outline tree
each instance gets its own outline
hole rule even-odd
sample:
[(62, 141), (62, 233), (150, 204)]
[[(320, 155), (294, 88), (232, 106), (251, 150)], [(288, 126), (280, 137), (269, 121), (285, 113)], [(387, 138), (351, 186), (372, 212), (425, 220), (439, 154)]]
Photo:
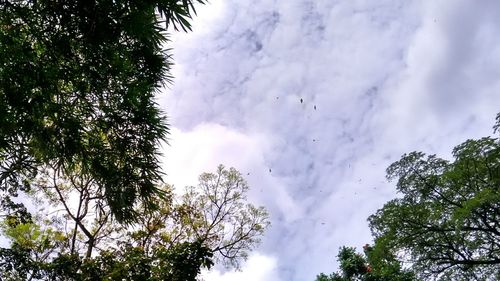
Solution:
[(162, 178), (158, 163), (158, 145), (168, 133), (165, 119), (154, 100), (154, 94), (164, 83), (170, 81), (170, 55), (162, 49), (167, 40), (166, 31), (168, 26), (186, 31), (191, 29), (189, 21), (194, 10), (194, 3), (204, 3), (204, 0), (95, 0), (91, 1), (7, 0), (1, 1), (0, 14), (0, 117), (0, 191), (2, 207), (7, 215), (23, 215), (25, 220), (30, 218), (22, 205), (11, 200), (20, 191), (27, 191), (40, 169), (55, 167), (67, 175), (77, 171), (91, 178), (101, 188), (113, 215), (120, 221), (131, 221), (134, 217), (132, 205), (140, 201), (148, 201), (159, 193), (157, 187)]
[[(382, 208), (369, 218), (370, 225), (377, 242), (397, 253), (412, 264), (413, 269), (423, 278), (435, 278), (441, 280), (500, 280), (500, 142), (497, 138), (485, 137), (477, 140), (468, 140), (454, 148), (452, 162), (431, 155), (427, 156), (420, 152), (406, 154), (387, 169), (388, 179), (397, 179), (397, 188), (402, 197), (387, 202)], [(496, 130), (500, 125), (500, 113), (497, 117)]]
[(221, 262), (226, 265), (237, 267), (239, 263), (258, 242), (269, 222), (267, 213), (263, 207), (258, 208), (246, 202), (248, 186), (238, 171), (219, 166), (215, 174), (205, 173), (201, 175), (198, 187), (189, 187), (183, 196), (175, 196), (171, 186), (165, 184), (161, 189), (165, 196), (156, 198), (155, 209), (138, 204), (135, 211), (140, 215), (136, 221), (127, 225), (119, 224), (112, 218), (111, 211), (102, 193), (92, 180), (78, 173), (57, 178), (58, 170), (48, 169), (39, 174), (30, 194), (40, 208), (32, 222), (23, 222), (14, 217), (7, 218), (2, 225), (3, 234), (11, 240), (11, 248), (0, 252), (0, 265), (4, 265), (4, 276), (16, 276), (24, 280), (31, 278), (47, 280), (108, 280), (194, 280), (202, 267), (208, 268), (215, 262)]
[(16, 244), (10, 249), (0, 249), (0, 277), (4, 280), (72, 280), (76, 281), (115, 280), (154, 281), (166, 280), (179, 281), (195, 281), (202, 268), (209, 268), (213, 265), (211, 250), (199, 243), (190, 243), (186, 242), (174, 245), (169, 248), (158, 247), (152, 254), (146, 254), (142, 248), (124, 244), (117, 248), (103, 251), (95, 257), (82, 259), (76, 255), (71, 255), (66, 253), (58, 254), (50, 259), (34, 260), (39, 253)]
[(418, 281), (410, 271), (403, 269), (399, 261), (390, 252), (384, 251), (377, 247), (372, 247), (368, 245), (364, 245), (364, 254), (360, 254), (356, 252), (355, 248), (347, 247), (341, 247), (337, 256), (337, 259), (339, 263), (340, 272), (336, 272), (329, 275), (322, 273), (316, 277), (316, 281)]
[[(219, 165), (215, 173), (204, 173), (200, 175), (198, 187), (189, 186), (174, 210), (177, 221), (171, 226), (171, 237), (162, 240), (172, 243), (176, 241), (200, 241), (214, 252), (216, 261), (222, 262), (225, 266), (239, 268), (241, 261), (246, 259), (250, 250), (260, 243), (260, 238), (270, 224), (268, 213), (264, 207), (257, 207), (247, 202), (246, 194), (250, 188), (240, 173), (234, 168), (226, 169), (223, 165)], [(156, 217), (156, 221), (166, 221), (161, 215)]]

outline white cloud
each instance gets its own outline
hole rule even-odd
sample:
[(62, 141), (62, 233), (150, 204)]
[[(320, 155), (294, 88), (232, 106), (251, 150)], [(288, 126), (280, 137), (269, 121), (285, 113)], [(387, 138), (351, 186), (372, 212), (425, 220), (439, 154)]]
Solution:
[(371, 239), (365, 218), (394, 195), (394, 185), (385, 182), (385, 167), (403, 154), (416, 149), (448, 156), (452, 147), (466, 139), (490, 134), (495, 114), (500, 108), (500, 101), (497, 97), (500, 90), (500, 20), (496, 15), (500, 2), (491, 0), (479, 5), (471, 1), (337, 1), (325, 0), (263, 1), (220, 0), (208, 19), (200, 18), (200, 31), (175, 37), (175, 83), (170, 94), (161, 101), (176, 128), (172, 135), (172, 149), (166, 153), (170, 162), (166, 170), (173, 182), (193, 182), (199, 172), (212, 170), (220, 163), (235, 167), (247, 176), (252, 190), (251, 197), (270, 208), (273, 222), (261, 249), (275, 257), (279, 263), (277, 274), (284, 280), (312, 280), (317, 273), (335, 269), (334, 255), (340, 245), (362, 246)]
[(301, 215), (300, 208), (288, 193), (282, 179), (273, 175), (268, 164), (265, 159), (264, 155), (268, 154), (270, 149), (267, 144), (269, 140), (259, 135), (247, 135), (218, 124), (204, 123), (185, 131), (174, 127), (171, 132), (169, 145), (165, 147), (164, 169), (167, 173), (166, 181), (177, 187), (193, 186), (197, 184), (198, 176), (204, 172), (213, 172), (219, 164), (236, 168), (250, 184), (250, 199), (257, 204), (265, 204), (271, 213), (271, 218), (283, 216), (288, 221), (294, 220)]
[(406, 64), (405, 68), (388, 82), (387, 93), (384, 97), (388, 103), (388, 111), (382, 112), (378, 126), (391, 125), (382, 138), (384, 142), (404, 138), (396, 143), (395, 151), (405, 151), (411, 149), (421, 149), (434, 153), (442, 153), (449, 154), (452, 146), (468, 138), (478, 137), (490, 134), (494, 117), (499, 108), (500, 103), (495, 102), (499, 91), (498, 70), (500, 59), (498, 49), (491, 46), (498, 46), (499, 40), (492, 30), (491, 26), (500, 26), (500, 21), (491, 12), (499, 2), (489, 1), (483, 5), (477, 5), (469, 1), (432, 1), (423, 6), (421, 24), (407, 48), (405, 60)]
[(209, 123), (203, 123), (190, 130), (184, 131), (175, 127), (171, 131), (169, 138), (169, 145), (165, 147), (165, 171), (167, 171), (167, 181), (183, 186), (188, 185), (195, 185), (199, 174), (203, 172), (214, 171), (218, 164), (223, 164), (227, 166), (233, 166), (243, 173), (252, 169), (256, 162), (262, 162), (262, 142), (258, 136), (251, 137), (217, 124)]
[(251, 255), (240, 271), (233, 271), (223, 272), (219, 270), (215, 269), (211, 271), (207, 272), (203, 272), (201, 276), (204, 281), (232, 281), (236, 280), (241, 281), (277, 281), (281, 280), (278, 275), (277, 268), (277, 262), (275, 258), (258, 253), (253, 253), (255, 254)]

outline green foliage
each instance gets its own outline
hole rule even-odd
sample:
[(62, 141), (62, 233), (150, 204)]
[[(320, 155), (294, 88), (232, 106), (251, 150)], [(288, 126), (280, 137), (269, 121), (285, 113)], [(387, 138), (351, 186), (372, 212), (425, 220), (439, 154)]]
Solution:
[(364, 254), (357, 253), (355, 249), (350, 247), (341, 247), (337, 257), (340, 271), (327, 275), (323, 273), (319, 274), (316, 278), (316, 281), (417, 281), (417, 280), (412, 273), (403, 269), (400, 264), (391, 253), (385, 252), (384, 255), (380, 255), (380, 249), (376, 250), (377, 247), (370, 247), (369, 245), (365, 245), (364, 250)]
[(15, 247), (11, 249), (0, 249), (0, 275), (3, 280), (26, 280), (30, 279), (43, 280), (93, 281), (98, 280), (116, 281), (120, 280), (143, 281), (159, 281), (163, 280), (180, 281), (195, 281), (202, 268), (210, 268), (213, 264), (211, 260), (212, 254), (210, 250), (199, 242), (178, 244), (168, 249), (158, 249), (154, 255), (147, 255), (141, 247), (124, 246), (117, 250), (103, 251), (98, 257), (83, 259), (75, 255), (60, 255), (49, 261), (33, 261), (28, 249)]
[(433, 155), (427, 156), (419, 151), (404, 155), (401, 159), (390, 166), (387, 171), (389, 179), (397, 179), (397, 189), (403, 196), (390, 201), (380, 210), (368, 219), (377, 243), (397, 253), (412, 264), (413, 269), (423, 278), (436, 278), (440, 280), (498, 280), (500, 270), (500, 144), (497, 139), (486, 137), (478, 140), (469, 140), (455, 147), (453, 151), (454, 161), (446, 161)]
[(119, 251), (105, 251), (95, 258), (84, 260), (81, 266), (81, 272), (74, 280), (132, 280), (159, 281), (164, 280), (181, 281), (195, 281), (197, 276), (200, 272), (200, 268), (210, 268), (212, 264), (211, 258), (212, 254), (210, 250), (198, 242), (193, 243), (184, 243), (178, 244), (168, 249), (163, 248), (157, 249), (153, 255), (147, 255), (142, 247), (123, 246)]
[(182, 222), (180, 225), (184, 225), (184, 231), (190, 234), (191, 239), (204, 241), (216, 254), (216, 259), (228, 267), (234, 267), (239, 268), (241, 260), (245, 260), (250, 250), (256, 245), (260, 243), (260, 238), (270, 224), (269, 216), (264, 207), (257, 207), (246, 202), (246, 194), (249, 188), (247, 183), (239, 172), (233, 168), (226, 169), (223, 165), (219, 165), (215, 173), (203, 173), (199, 178), (199, 183), (197, 187), (188, 187), (182, 199), (182, 205), (180, 206)]
[[(166, 244), (152, 243), (153, 237), (138, 236), (130, 235), (126, 229), (114, 226), (114, 222), (106, 221), (99, 225), (100, 231), (90, 228), (97, 223), (91, 220), (79, 224), (75, 232), (71, 227), (66, 233), (62, 232), (70, 225), (67, 221), (63, 229), (56, 221), (38, 221), (26, 223), (20, 223), (7, 218), (2, 225), (3, 235), (11, 241), (11, 249), (0, 249), (0, 280), (26, 280), (30, 279), (43, 280), (147, 280), (155, 281), (166, 280), (195, 280), (202, 268), (210, 268), (213, 264), (213, 251), (205, 245), (203, 241), (181, 242)], [(165, 227), (155, 229), (160, 233), (169, 232)], [(150, 211), (143, 209), (141, 214), (147, 216)], [(111, 242), (113, 237), (121, 237), (115, 243)], [(80, 242), (79, 236), (89, 239)], [(141, 243), (147, 239), (147, 248)], [(90, 236), (80, 234), (86, 232), (91, 232)], [(87, 249), (81, 246), (88, 244)], [(48, 224), (42, 227), (42, 223)], [(94, 249), (106, 249), (97, 251)]]
[(42, 228), (41, 226), (33, 223), (16, 223), (11, 222), (11, 219), (7, 219), (0, 227), (4, 235), (11, 240), (13, 244), (22, 248), (38, 252), (46, 252), (54, 249), (60, 246), (66, 239), (63, 233), (50, 227)]
[[(397, 179), (397, 190), (402, 196), (390, 201), (368, 219), (375, 239), (374, 247), (364, 246), (364, 255), (356, 253), (354, 248), (341, 248), (338, 257), (341, 271), (327, 275), (322, 273), (317, 276), (316, 281), (390, 281), (435, 280), (443, 281), (459, 280), (479, 280), (483, 281), (500, 280), (500, 142), (497, 138), (486, 137), (476, 140), (468, 140), (453, 149), (453, 162), (419, 152), (415, 152), (403, 155), (401, 159), (388, 167), (387, 176), (389, 180)], [(500, 112), (494, 127), (496, 133), (500, 128)], [(402, 268), (402, 260), (408, 269)]]
[(78, 174), (70, 174), (65, 177), (55, 177), (60, 171), (49, 169), (43, 170), (37, 178), (30, 193), (34, 202), (41, 205), (37, 215), (29, 222), (23, 222), (14, 217), (6, 217), (1, 228), (4, 236), (11, 241), (11, 249), (0, 250), (0, 263), (5, 265), (4, 272), (0, 271), (0, 276), (13, 276), (11, 278), (51, 280), (195, 280), (201, 268), (209, 268), (216, 262), (221, 262), (225, 265), (237, 267), (258, 242), (269, 223), (267, 212), (246, 202), (248, 186), (238, 171), (219, 166), (216, 173), (203, 173), (198, 187), (189, 187), (183, 196), (175, 196), (171, 186), (165, 185), (160, 188), (164, 196), (155, 198), (154, 209), (142, 204), (136, 205), (134, 211), (139, 215), (136, 221), (126, 225), (120, 224), (111, 218), (111, 211), (101, 191), (95, 187), (93, 180)]
[(214, 252), (214, 262), (222, 262), (225, 266), (239, 268), (240, 262), (246, 259), (248, 252), (260, 243), (260, 238), (270, 224), (267, 211), (262, 207), (257, 207), (247, 202), (246, 194), (249, 188), (246, 182), (238, 171), (233, 168), (226, 169), (224, 166), (220, 165), (215, 173), (203, 173), (199, 178), (199, 184), (195, 187), (187, 187), (184, 195), (177, 199), (172, 194), (170, 186), (165, 186), (164, 191), (168, 196), (156, 204), (158, 208), (149, 212), (145, 215), (140, 217), (138, 230), (132, 233), (134, 238), (141, 241), (141, 245), (146, 249), (154, 245), (161, 245), (166, 246), (181, 242), (194, 242), (199, 241)]
[[(170, 81), (170, 55), (161, 48), (167, 42), (166, 27), (170, 25), (176, 29), (191, 30), (189, 20), (194, 10), (194, 2), (204, 3), (204, 0), (167, 0), (145, 1), (134, 0), (62, 1), (39, 0), (11, 1), (2, 1), (0, 16), (0, 117), (0, 196), (16, 196), (18, 190), (28, 190), (41, 167), (61, 167), (64, 172), (78, 171), (93, 178), (98, 186), (102, 187), (107, 201), (115, 217), (121, 221), (131, 221), (134, 217), (131, 206), (139, 200), (147, 202), (158, 193), (156, 187), (161, 178), (158, 162), (158, 143), (166, 138), (167, 131), (165, 119), (154, 100), (154, 94), (164, 82)], [(2, 206), (16, 208), (20, 206), (6, 204)]]
[[(0, 205), (3, 235), (11, 241), (10, 249), (0, 248), (0, 280), (195, 280), (201, 268), (210, 268), (215, 260), (223, 260), (235, 266), (258, 241), (269, 223), (266, 210), (245, 203), (248, 187), (237, 171), (219, 168), (218, 173), (221, 183), (213, 185), (210, 174), (203, 175), (199, 183), (204, 187), (200, 193), (194, 188), (179, 203), (175, 202), (170, 187), (161, 188), (161, 175), (158, 158), (160, 141), (164, 141), (168, 132), (165, 118), (154, 99), (155, 92), (172, 78), (169, 72), (171, 64), (170, 55), (162, 46), (168, 42), (167, 29), (188, 31), (195, 4), (203, 4), (206, 0), (80, 0), (74, 1), (25, 0), (21, 1), (0, 1), (0, 141)], [(19, 193), (32, 198), (40, 212), (32, 216), (16, 198)], [(209, 217), (215, 210), (221, 214)]]
[(23, 249), (19, 249), (19, 247), (14, 246), (10, 248), (0, 248), (0, 277), (4, 280), (8, 281), (21, 280), (28, 280), (28, 274), (32, 271), (35, 278), (37, 275), (37, 267), (34, 263), (30, 258), (30, 253)]

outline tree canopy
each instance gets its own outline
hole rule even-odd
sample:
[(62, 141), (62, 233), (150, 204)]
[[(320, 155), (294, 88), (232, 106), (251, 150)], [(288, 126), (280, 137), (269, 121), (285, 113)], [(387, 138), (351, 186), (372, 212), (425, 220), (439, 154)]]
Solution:
[(6, 218), (0, 226), (3, 235), (11, 241), (11, 248), (0, 250), (0, 275), (7, 280), (113, 280), (194, 280), (202, 268), (209, 268), (215, 263), (238, 268), (240, 263), (258, 243), (269, 223), (266, 209), (247, 203), (246, 196), (249, 187), (238, 171), (219, 166), (215, 173), (201, 174), (197, 188), (189, 186), (183, 195), (175, 195), (171, 186), (167, 185), (160, 187), (166, 196), (155, 198), (157, 208), (148, 208), (137, 204), (135, 211), (139, 216), (135, 222), (125, 225), (117, 223), (111, 216), (111, 211), (104, 196), (92, 187), (92, 182), (76, 173), (72, 178), (53, 180), (53, 170), (46, 171), (47, 176), (40, 178), (31, 193), (31, 198), (40, 206), (31, 222), (23, 222), (14, 217)]
[[(357, 253), (354, 248), (341, 247), (338, 257), (340, 271), (329, 275), (322, 273), (316, 277), (316, 281), (416, 280), (437, 280), (441, 281), (462, 280), (500, 280), (500, 139), (491, 137), (485, 137), (480, 139), (470, 139), (455, 147), (452, 154), (452, 160), (441, 159), (435, 155), (427, 155), (421, 152), (413, 152), (402, 156), (400, 160), (390, 165), (387, 170), (388, 180), (397, 180), (396, 186), (400, 196), (388, 202), (368, 219), (375, 242), (373, 246), (365, 245), (364, 255)], [(495, 133), (500, 129), (500, 112), (493, 128)]]
[[(195, 12), (195, 4), (204, 4), (206, 0), (87, 0), (65, 1), (37, 0), (0, 0), (0, 122), (0, 231), (10, 242), (10, 248), (0, 248), (0, 280), (163, 280), (194, 281), (202, 268), (210, 268), (216, 261), (236, 268), (258, 242), (269, 223), (267, 212), (246, 202), (247, 184), (238, 171), (220, 166), (215, 174), (207, 173), (200, 176), (200, 186), (188, 188), (184, 196), (176, 196), (171, 186), (162, 183), (162, 174), (159, 164), (159, 146), (169, 133), (166, 118), (154, 100), (156, 92), (172, 79), (170, 50), (165, 48), (168, 30), (191, 31), (190, 19)], [(25, 206), (26, 201), (31, 205), (31, 214)]]
[(357, 253), (354, 247), (341, 247), (337, 256), (340, 271), (328, 275), (323, 273), (319, 274), (316, 278), (316, 281), (417, 281), (413, 273), (405, 269), (403, 269), (400, 263), (392, 253), (384, 251), (379, 248), (373, 247), (365, 244), (363, 254)]
[(154, 99), (154, 94), (164, 83), (170, 81), (170, 55), (163, 45), (167, 42), (167, 27), (171, 26), (176, 30), (190, 30), (190, 19), (196, 3), (204, 3), (204, 0), (93, 0), (63, 1), (37, 0), (1, 1), (0, 12), (0, 117), (0, 190), (3, 208), (24, 215), (22, 205), (14, 203), (9, 197), (29, 188), (40, 169), (55, 168), (68, 175), (75, 171), (90, 176), (101, 189), (113, 214), (120, 221), (129, 221), (134, 218), (132, 205), (139, 201), (148, 201), (160, 191), (156, 188), (161, 180), (161, 173), (158, 164), (158, 143), (166, 138), (167, 124)]
[[(453, 149), (453, 160), (449, 161), (419, 152), (406, 154), (387, 169), (388, 179), (397, 179), (397, 189), (402, 196), (387, 203), (368, 220), (377, 243), (399, 253), (401, 257), (411, 263), (414, 270), (423, 278), (436, 278), (440, 280), (500, 280), (500, 143), (497, 138), (485, 137), (477, 140), (468, 140)], [(500, 118), (499, 114), (495, 128), (499, 128)]]

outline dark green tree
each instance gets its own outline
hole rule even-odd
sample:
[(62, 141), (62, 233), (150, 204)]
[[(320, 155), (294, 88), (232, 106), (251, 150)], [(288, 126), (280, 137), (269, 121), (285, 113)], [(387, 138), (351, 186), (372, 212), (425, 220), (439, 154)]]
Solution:
[(32, 251), (16, 244), (11, 249), (0, 249), (0, 280), (11, 281), (31, 280), (90, 281), (102, 280), (115, 281), (127, 280), (136, 281), (195, 281), (202, 268), (209, 268), (213, 265), (212, 258), (212, 251), (200, 242), (183, 242), (167, 248), (157, 247), (153, 253), (147, 254), (143, 248), (124, 244), (117, 249), (105, 250), (95, 257), (83, 259), (77, 255), (59, 254), (49, 261), (45, 260), (39, 261), (34, 260)]
[[(500, 280), (500, 143), (497, 138), (485, 137), (477, 140), (468, 140), (453, 149), (453, 159), (449, 161), (419, 152), (415, 152), (405, 155), (387, 169), (388, 179), (397, 179), (397, 189), (402, 197), (390, 201), (381, 209), (369, 218), (370, 226), (378, 244), (383, 245), (412, 264), (412, 268), (423, 278), (429, 278), (441, 280)], [(500, 115), (498, 115), (495, 130), (500, 127)]]
[(154, 95), (164, 83), (170, 81), (170, 56), (162, 47), (167, 41), (167, 26), (177, 30), (190, 30), (190, 20), (195, 1), (202, 4), (205, 0), (85, 0), (65, 1), (43, 0), (0, 0), (0, 194), (4, 215), (24, 215), (24, 219), (29, 219), (24, 208), (10, 199), (20, 191), (27, 191), (41, 168), (55, 168), (69, 174), (76, 170), (92, 178), (103, 192), (114, 216), (121, 221), (130, 221), (134, 216), (132, 205), (139, 201), (147, 202), (160, 191), (155, 187), (162, 177), (158, 164), (158, 145), (167, 135), (167, 124), (154, 99)]
[(417, 281), (413, 273), (407, 270), (403, 269), (400, 263), (393, 254), (390, 253), (379, 247), (372, 247), (368, 245), (365, 245), (363, 254), (357, 253), (355, 248), (347, 247), (341, 247), (337, 256), (340, 271), (327, 275), (323, 273), (319, 274), (316, 278), (316, 281)]

